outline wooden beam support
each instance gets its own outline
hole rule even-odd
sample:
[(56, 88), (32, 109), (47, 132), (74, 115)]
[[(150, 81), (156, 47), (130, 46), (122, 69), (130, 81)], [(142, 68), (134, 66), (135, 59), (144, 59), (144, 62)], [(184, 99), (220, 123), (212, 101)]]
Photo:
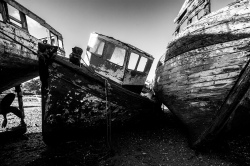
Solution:
[(20, 84), (16, 86), (15, 89), (15, 90), (17, 94), (18, 100), (19, 108), (22, 114), (21, 121), (21, 125), (25, 125), (24, 119), (25, 117), (23, 105), (23, 101), (22, 98), (23, 94), (21, 88), (21, 84)]

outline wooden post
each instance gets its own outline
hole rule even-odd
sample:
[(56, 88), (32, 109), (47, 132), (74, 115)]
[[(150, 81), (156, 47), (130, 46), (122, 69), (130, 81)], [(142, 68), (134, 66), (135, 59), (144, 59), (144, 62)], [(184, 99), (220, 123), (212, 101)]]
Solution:
[(21, 88), (21, 84), (17, 86), (16, 85), (15, 90), (17, 94), (19, 107), (20, 110), (22, 115), (21, 120), (21, 125), (24, 125), (25, 124), (24, 120), (25, 116), (24, 112), (23, 103), (22, 97), (23, 95)]

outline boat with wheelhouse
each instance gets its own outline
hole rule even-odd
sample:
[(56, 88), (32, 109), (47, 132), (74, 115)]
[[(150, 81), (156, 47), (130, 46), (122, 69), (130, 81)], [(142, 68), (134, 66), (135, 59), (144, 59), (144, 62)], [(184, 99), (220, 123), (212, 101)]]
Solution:
[[(96, 33), (91, 33), (85, 56), (81, 58), (81, 49), (75, 46), (70, 57), (77, 57), (73, 60), (72, 59), (66, 59), (56, 55), (56, 51), (57, 47), (52, 47), (48, 45), (40, 44), (38, 51), (39, 55), (40, 77), (42, 84), (42, 106), (43, 128), (43, 137), (46, 143), (55, 143), (64, 138), (69, 138), (76, 134), (84, 134), (86, 131), (106, 127), (111, 130), (111, 124), (116, 127), (125, 125), (151, 115), (155, 114), (156, 105), (155, 101), (144, 96), (140, 95), (154, 58), (149, 54), (131, 45), (108, 36)], [(76, 59), (82, 62), (80, 64), (75, 59)]]

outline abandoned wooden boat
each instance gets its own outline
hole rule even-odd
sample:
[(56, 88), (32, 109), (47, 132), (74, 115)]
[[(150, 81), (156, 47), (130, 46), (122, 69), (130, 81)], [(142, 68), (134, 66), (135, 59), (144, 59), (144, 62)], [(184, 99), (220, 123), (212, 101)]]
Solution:
[[(26, 126), (24, 123), (24, 112), (22, 100), (22, 94), (20, 84), (35, 77), (39, 76), (39, 69), (37, 53), (38, 46), (38, 42), (42, 42), (50, 44), (55, 46), (59, 46), (57, 54), (65, 57), (65, 54), (62, 41), (63, 41), (62, 35), (38, 16), (14, 0), (1, 0), (0, 3), (0, 79), (0, 94), (6, 90), (7, 90), (15, 86), (16, 90), (18, 99), (18, 105), (15, 105), (20, 109), (22, 113), (21, 122), (21, 126), (14, 127), (9, 130), (0, 133), (2, 138), (6, 136), (6, 138), (13, 136), (23, 135), (26, 131)], [(0, 98), (0, 113), (6, 117), (6, 114), (3, 114), (3, 104)], [(5, 124), (6, 120), (3, 120), (3, 124)], [(9, 94), (5, 94), (6, 97)], [(11, 100), (10, 104), (14, 100)]]
[(249, 0), (238, 0), (215, 12), (210, 12), (210, 6), (211, 4), (209, 0), (186, 0), (175, 21), (177, 25), (173, 40), (168, 44), (166, 52), (159, 60), (156, 71), (154, 90), (158, 100), (168, 107), (170, 111), (176, 115), (183, 123), (187, 128), (190, 135), (190, 142), (193, 147), (202, 145), (213, 140), (217, 137), (229, 132), (245, 128), (241, 126), (249, 125), (250, 119), (249, 113), (250, 105), (249, 101), (250, 83), (249, 79), (250, 71), (249, 65), (250, 37), (250, 4)]
[(38, 42), (46, 42), (52, 45), (59, 46), (58, 53), (63, 56), (65, 55), (62, 42), (63, 40), (62, 35), (38, 16), (14, 0), (4, 0), (0, 2), (0, 79), (0, 93), (8, 89), (16, 86), (39, 75), (38, 58), (32, 51), (37, 52), (37, 46)]
[(155, 105), (154, 101), (140, 95), (153, 61), (153, 57), (145, 52), (131, 45), (107, 36), (96, 33), (91, 33), (85, 57), (85, 64), (80, 67), (61, 57), (52, 54), (48, 55), (49, 51), (54, 49), (39, 43), (39, 53), (40, 77), (42, 84), (42, 97), (43, 137), (45, 142), (57, 142), (58, 140), (69, 136), (68, 132), (83, 130), (96, 129), (102, 126), (106, 126), (106, 120), (110, 117), (109, 123), (116, 124), (124, 124), (138, 115), (146, 116), (149, 113), (154, 111)]

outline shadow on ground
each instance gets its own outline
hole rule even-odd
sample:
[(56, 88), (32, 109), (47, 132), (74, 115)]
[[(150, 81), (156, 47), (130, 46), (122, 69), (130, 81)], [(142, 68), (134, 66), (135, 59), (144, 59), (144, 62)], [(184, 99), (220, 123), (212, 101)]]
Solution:
[(54, 147), (49, 147), (44, 144), (41, 133), (30, 133), (18, 138), (11, 138), (6, 140), (0, 140), (0, 160), (1, 166), (13, 166), (17, 165), (40, 166), (83, 165), (95, 166), (96, 165), (133, 166), (148, 165), (148, 166), (173, 165), (250, 165), (250, 136), (242, 135), (235, 135), (219, 142), (208, 148), (204, 149), (201, 151), (195, 151), (189, 147), (184, 128), (172, 114), (167, 112), (161, 120), (142, 122), (132, 126), (118, 130), (112, 130), (112, 143), (113, 151), (108, 148), (105, 134), (92, 134), (86, 135), (76, 140), (67, 142)]

